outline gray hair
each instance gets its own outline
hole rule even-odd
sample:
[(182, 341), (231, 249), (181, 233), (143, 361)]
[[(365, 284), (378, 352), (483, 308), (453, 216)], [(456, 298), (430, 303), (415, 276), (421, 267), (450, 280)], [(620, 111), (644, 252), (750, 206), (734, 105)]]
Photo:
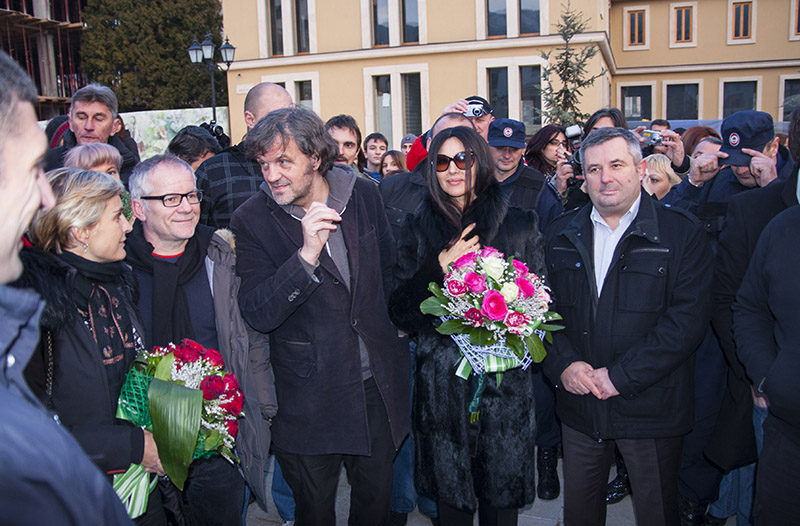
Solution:
[(107, 106), (115, 119), (118, 115), (118, 103), (115, 93), (108, 87), (95, 83), (91, 83), (76, 91), (72, 96), (70, 108), (70, 114), (76, 102), (80, 102), (89, 103), (98, 102)]
[(28, 102), (35, 105), (37, 100), (36, 90), (31, 80), (22, 68), (4, 51), (0, 50), (0, 151), (4, 148), (6, 139), (16, 127), (15, 117), (16, 107), (19, 102)]
[(623, 128), (613, 127), (601, 128), (591, 133), (583, 140), (580, 151), (581, 160), (585, 162), (585, 155), (587, 150), (592, 147), (600, 145), (617, 138), (621, 138), (625, 141), (629, 151), (636, 165), (640, 163), (642, 159), (641, 147), (638, 139), (630, 130)]
[(178, 157), (171, 154), (161, 154), (152, 157), (140, 163), (134, 167), (128, 182), (129, 189), (132, 199), (140, 199), (151, 192), (153, 187), (149, 180), (150, 176), (157, 167), (163, 164), (172, 165), (180, 169), (186, 170), (192, 177), (196, 185), (196, 178), (193, 170), (190, 165)]

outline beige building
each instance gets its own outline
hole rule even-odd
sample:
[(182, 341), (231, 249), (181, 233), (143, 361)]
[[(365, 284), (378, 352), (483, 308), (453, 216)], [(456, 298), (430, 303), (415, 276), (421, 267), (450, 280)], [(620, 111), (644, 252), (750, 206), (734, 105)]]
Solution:
[[(244, 135), (243, 100), (250, 87), (261, 81), (281, 82), (292, 94), (296, 103), (312, 108), (324, 119), (340, 113), (353, 114), (365, 134), (380, 130), (397, 149), (403, 134), (424, 132), (447, 104), (475, 93), (490, 100), (496, 115), (523, 120), (532, 132), (542, 122), (536, 111), (541, 108), (542, 52), (553, 51), (562, 43), (556, 31), (563, 1), (539, 0), (222, 0), (225, 32), (238, 48), (228, 76), (230, 114), (234, 141)], [(800, 27), (797, 0), (608, 1), (604, 0), (571, 0), (572, 8), (583, 13), (589, 28), (572, 41), (579, 46), (595, 43), (600, 50), (589, 67), (588, 74), (605, 73), (594, 86), (583, 93), (582, 110), (588, 112), (610, 105), (619, 106), (630, 120), (664, 117), (674, 119), (717, 119), (739, 109), (751, 108), (770, 112), (776, 120), (783, 118), (783, 99), (800, 92)]]

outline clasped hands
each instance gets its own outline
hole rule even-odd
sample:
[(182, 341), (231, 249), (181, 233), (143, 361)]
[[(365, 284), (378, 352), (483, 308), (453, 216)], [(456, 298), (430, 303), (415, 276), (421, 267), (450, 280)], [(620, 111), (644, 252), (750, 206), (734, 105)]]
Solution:
[(592, 394), (601, 400), (605, 400), (620, 394), (611, 381), (606, 367), (596, 369), (586, 362), (582, 361), (577, 361), (570, 364), (561, 374), (561, 382), (564, 388), (569, 392), (573, 394), (580, 395)]

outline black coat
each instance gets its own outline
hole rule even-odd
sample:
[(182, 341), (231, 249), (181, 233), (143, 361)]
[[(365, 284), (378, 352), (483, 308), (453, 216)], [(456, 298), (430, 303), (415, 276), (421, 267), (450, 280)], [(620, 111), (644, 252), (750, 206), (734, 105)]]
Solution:
[[(72, 298), (71, 286), (76, 270), (54, 256), (35, 249), (27, 249), (22, 252), (25, 273), (13, 286), (21, 288), (32, 288), (47, 301), (41, 320), (43, 339), (40, 348), (26, 371), (26, 375), (34, 390), (47, 401), (45, 391), (47, 372), (50, 368), (46, 341), (49, 333), (52, 338), (53, 362), (52, 392), (49, 401), (62, 422), (70, 431), (86, 452), (90, 459), (105, 472), (125, 471), (131, 463), (140, 463), (144, 450), (144, 440), (142, 430), (125, 421), (116, 419), (118, 393), (110, 393), (106, 372), (102, 362), (103, 356), (82, 319)], [(135, 289), (132, 271), (125, 271), (117, 284), (121, 298), (137, 333), (142, 336), (142, 326), (135, 308)]]
[(714, 435), (705, 451), (710, 459), (726, 470), (754, 462), (757, 458), (755, 438), (752, 422), (752, 400), (750, 385), (741, 362), (737, 358), (733, 335), (731, 306), (739, 289), (761, 233), (769, 222), (778, 214), (785, 209), (798, 204), (797, 195), (798, 171), (800, 165), (795, 164), (791, 176), (786, 180), (777, 180), (765, 187), (735, 196), (730, 200), (724, 227), (721, 232), (715, 264), (715, 275), (712, 288), (712, 324), (724, 351), (726, 360), (729, 366), (726, 391), (720, 416)]
[(544, 370), (554, 384), (560, 384), (563, 371), (574, 361), (585, 361), (595, 368), (608, 367), (610, 379), (621, 395), (602, 401), (591, 395), (574, 395), (561, 388), (557, 389), (557, 412), (563, 423), (595, 439), (672, 437), (687, 433), (693, 425), (694, 351), (702, 340), (708, 324), (709, 293), (712, 259), (710, 247), (701, 224), (688, 213), (664, 206), (642, 192), (639, 212), (617, 245), (599, 299), (596, 292), (593, 249), (593, 226), (590, 218), (591, 204), (563, 215), (555, 221), (548, 232), (547, 253), (548, 275), (554, 298), (553, 310), (561, 314), (566, 329), (556, 333), (544, 362)]
[[(409, 410), (409, 352), (388, 317), (384, 288), (390, 286), (395, 251), (394, 242), (376, 185), (365, 179), (357, 178), (339, 224), (347, 248), (351, 282), (348, 291), (334, 262), (324, 249), (321, 254), (319, 266), (310, 277), (298, 253), (303, 243), (301, 222), (282, 209), (263, 188), (235, 211), (230, 225), (237, 238), (237, 272), (241, 279), (239, 302), (242, 317), (256, 330), (269, 334), (270, 357), (274, 372), (278, 409), (272, 424), (272, 440), (279, 448), (298, 454), (333, 454), (370, 455), (366, 402), (362, 379), (359, 337), (366, 344), (371, 371), (383, 399), (390, 422), (394, 444), (398, 449), (408, 432)], [(339, 166), (325, 176), (349, 177)]]
[[(476, 424), (470, 424), (468, 406), (471, 400), (471, 380), (465, 381), (455, 375), (459, 351), (452, 338), (435, 332), (440, 318), (420, 313), (420, 303), (431, 294), (426, 290), (429, 282), (443, 283), (444, 275), (438, 262), (438, 254), (461, 230), (448, 223), (427, 197), (419, 210), (405, 224), (398, 242), (398, 263), (395, 271), (396, 287), (390, 299), (390, 314), (400, 328), (410, 333), (416, 341), (413, 429), (416, 446), (416, 485), (419, 492), (429, 494), (459, 509), (474, 512), (477, 496), (500, 508), (518, 508), (534, 501), (535, 423), (531, 371), (518, 368), (505, 372), (499, 387), (491, 373), (481, 400), (480, 417)], [(544, 267), (543, 240), (535, 213), (507, 208), (498, 185), (492, 184), (465, 213), (462, 224), (478, 223), (475, 230), (483, 246), (493, 246), (505, 254), (527, 263), (531, 271), (541, 276)]]

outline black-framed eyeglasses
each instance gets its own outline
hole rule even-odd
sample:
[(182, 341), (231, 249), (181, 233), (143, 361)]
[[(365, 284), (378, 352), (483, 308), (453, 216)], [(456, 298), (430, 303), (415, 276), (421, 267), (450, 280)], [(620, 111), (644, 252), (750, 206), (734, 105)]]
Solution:
[(182, 194), (178, 193), (173, 193), (156, 196), (143, 196), (139, 199), (148, 200), (161, 200), (165, 207), (179, 207), (184, 198), (185, 198), (190, 205), (199, 204), (202, 200), (203, 196), (203, 192), (199, 190), (195, 190), (190, 192)]
[(464, 170), (472, 166), (473, 162), (473, 156), (472, 152), (462, 151), (451, 157), (441, 154), (437, 154), (435, 165), (437, 173), (447, 171), (451, 162), (455, 163), (456, 167), (461, 170)]

